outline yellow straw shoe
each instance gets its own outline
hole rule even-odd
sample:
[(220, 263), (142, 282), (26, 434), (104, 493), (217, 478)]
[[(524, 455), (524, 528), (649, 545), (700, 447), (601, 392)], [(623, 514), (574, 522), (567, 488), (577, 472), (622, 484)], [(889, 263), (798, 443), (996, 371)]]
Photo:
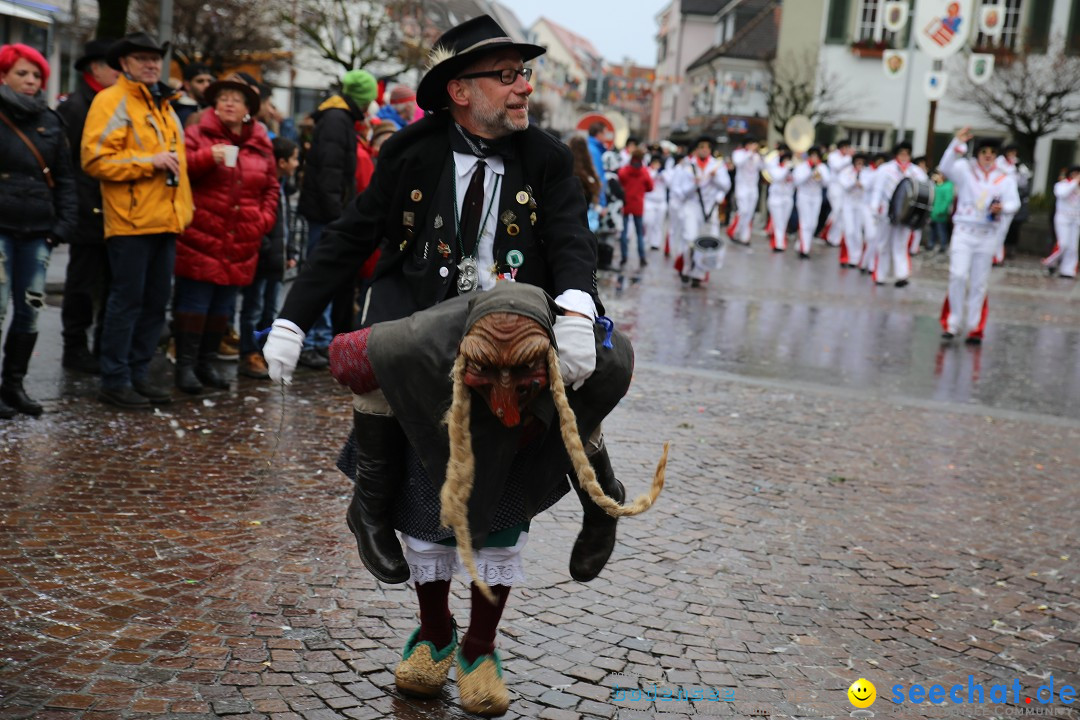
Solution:
[(457, 681), (462, 708), (467, 712), (488, 717), (500, 716), (507, 712), (509, 704), (509, 695), (502, 673), (501, 663), (496, 651), (479, 657), (472, 663), (467, 665), (459, 647), (457, 654)]
[(456, 626), (453, 630), (452, 640), (445, 648), (436, 649), (430, 641), (416, 642), (421, 628), (418, 627), (410, 636), (403, 652), (403, 659), (395, 668), (395, 683), (398, 691), (411, 696), (429, 698), (438, 695), (446, 681), (450, 668), (453, 663), (458, 643)]

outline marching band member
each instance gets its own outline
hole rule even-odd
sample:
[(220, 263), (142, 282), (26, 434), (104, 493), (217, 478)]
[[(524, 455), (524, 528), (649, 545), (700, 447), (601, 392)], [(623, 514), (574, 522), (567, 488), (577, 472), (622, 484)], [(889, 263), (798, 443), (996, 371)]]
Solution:
[(876, 223), (865, 200), (873, 171), (866, 170), (867, 156), (861, 152), (852, 157), (852, 164), (846, 166), (841, 170), (839, 182), (845, 194), (842, 201), (843, 239), (847, 252), (847, 267), (856, 268), (861, 266), (864, 250), (876, 229)]
[(706, 270), (694, 261), (693, 241), (700, 236), (720, 237), (719, 224), (719, 206), (732, 184), (726, 167), (722, 161), (712, 157), (712, 138), (704, 136), (697, 140), (693, 153), (678, 168), (672, 181), (672, 196), (678, 198), (682, 203), (681, 239), (678, 248), (672, 248), (672, 253), (679, 252), (682, 258), (680, 272), (683, 282), (698, 287), (707, 274)]
[(760, 145), (755, 137), (748, 136), (741, 147), (734, 150), (732, 154), (732, 160), (735, 169), (734, 190), (737, 211), (728, 229), (728, 237), (742, 245), (749, 245), (751, 239), (752, 223), (759, 197), (759, 178), (763, 163), (759, 150)]
[(645, 212), (644, 216), (645, 238), (647, 245), (650, 249), (660, 249), (664, 242), (665, 221), (668, 213), (668, 179), (672, 173), (663, 169), (664, 158), (657, 153), (650, 158), (648, 170), (653, 183), (653, 190), (645, 194)]
[(796, 203), (799, 221), (798, 232), (799, 255), (803, 260), (808, 258), (822, 203), (824, 189), (830, 178), (828, 168), (821, 162), (821, 149), (815, 145), (808, 149), (806, 161), (795, 165), (792, 173), (796, 190)]
[(864, 247), (861, 261), (859, 265), (860, 269), (863, 273), (872, 273), (876, 267), (877, 251), (879, 240), (883, 230), (882, 217), (878, 215), (872, 204), (872, 191), (876, 182), (876, 173), (888, 160), (886, 155), (879, 152), (874, 155), (870, 163), (863, 171), (863, 185), (866, 190), (863, 195), (863, 206), (869, 213), (871, 220), (871, 231), (864, 236)]
[(854, 151), (849, 140), (841, 139), (834, 150), (828, 154), (827, 160), (830, 176), (830, 180), (827, 187), (826, 195), (830, 205), (830, 214), (823, 234), (828, 244), (834, 247), (840, 246), (845, 225), (843, 211), (846, 194), (839, 181), (840, 175), (843, 170), (851, 165)]
[(782, 148), (780, 154), (773, 160), (769, 162), (766, 169), (772, 179), (767, 194), (767, 205), (771, 230), (770, 240), (774, 252), (783, 252), (786, 248), (787, 228), (794, 205), (794, 179), (791, 171), (792, 156), (789, 150)]
[(1066, 177), (1058, 181), (1054, 187), (1054, 194), (1057, 202), (1054, 217), (1054, 225), (1056, 237), (1056, 245), (1051, 255), (1042, 261), (1051, 275), (1055, 270), (1059, 271), (1062, 277), (1076, 278), (1078, 266), (1078, 243), (1080, 243), (1080, 164), (1069, 168)]
[(949, 250), (950, 258), (949, 287), (941, 317), (944, 339), (952, 339), (964, 326), (968, 333), (966, 343), (981, 344), (988, 312), (987, 287), (998, 236), (997, 232), (1003, 217), (1015, 213), (1020, 207), (1020, 199), (1014, 178), (997, 168), (995, 162), (997, 147), (993, 140), (981, 140), (976, 147), (976, 162), (965, 158), (968, 142), (974, 135), (967, 126), (956, 133), (938, 167), (956, 185), (957, 207), (953, 216), (954, 228)]
[(872, 206), (879, 217), (880, 231), (878, 237), (876, 266), (874, 270), (874, 279), (877, 284), (884, 284), (889, 275), (894, 275), (896, 287), (904, 287), (909, 283), (910, 263), (908, 251), (911, 228), (890, 222), (888, 215), (891, 200), (902, 179), (906, 177), (916, 181), (928, 181), (928, 176), (919, 167), (911, 162), (911, 143), (904, 141), (895, 146), (892, 160), (882, 165), (875, 173), (875, 183), (872, 193)]
[[(908, 246), (909, 257), (919, 254), (921, 246), (921, 242), (923, 234), (923, 227), (920, 227), (912, 229), (909, 235)], [(919, 168), (929, 179), (929, 166), (925, 156), (920, 156), (913, 159), (913, 164)]]
[[(1017, 185), (1019, 191), (1023, 182), (1021, 173), (1025, 170), (1018, 161), (1018, 147), (1013, 143), (1002, 148), (1001, 154), (997, 156), (996, 164), (998, 168), (1013, 178)], [(1005, 256), (1005, 245), (1009, 230), (1016, 213), (1007, 217), (1003, 216), (999, 231), (998, 243), (993, 262), (994, 266), (1004, 264)]]

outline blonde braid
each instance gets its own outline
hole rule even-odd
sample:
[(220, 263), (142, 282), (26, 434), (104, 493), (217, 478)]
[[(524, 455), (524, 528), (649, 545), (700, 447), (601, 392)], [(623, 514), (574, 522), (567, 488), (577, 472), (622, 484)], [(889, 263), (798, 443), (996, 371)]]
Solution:
[(581, 487), (585, 489), (594, 502), (610, 516), (617, 517), (638, 515), (651, 507), (664, 486), (666, 466), (669, 444), (665, 442), (662, 456), (657, 466), (649, 492), (641, 494), (630, 504), (623, 506), (608, 496), (600, 486), (581, 442), (575, 415), (569, 404), (567, 397), (556, 350), (552, 347), (548, 352), (548, 369), (550, 389), (559, 415), (561, 435)]
[(440, 496), (441, 504), (440, 519), (442, 526), (453, 529), (460, 555), (473, 581), (489, 601), (495, 604), (496, 600), (488, 585), (479, 578), (472, 547), (467, 505), (472, 492), (475, 474), (475, 461), (470, 424), (471, 403), (470, 392), (464, 381), (466, 359), (458, 354), (452, 370), (453, 390), (452, 403), (444, 419), (448, 427), (450, 446), (450, 455)]

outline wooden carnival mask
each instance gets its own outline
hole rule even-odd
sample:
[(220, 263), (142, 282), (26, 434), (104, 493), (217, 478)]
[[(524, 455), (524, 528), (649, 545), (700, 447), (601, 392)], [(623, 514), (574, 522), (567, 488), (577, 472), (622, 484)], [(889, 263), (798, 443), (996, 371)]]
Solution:
[(508, 428), (519, 425), (527, 405), (549, 385), (547, 359), (551, 344), (550, 336), (539, 322), (523, 315), (501, 312), (496, 312), (484, 316), (477, 321), (463, 338), (459, 346), (459, 354), (465, 361), (464, 383), (482, 396), (493, 414)]

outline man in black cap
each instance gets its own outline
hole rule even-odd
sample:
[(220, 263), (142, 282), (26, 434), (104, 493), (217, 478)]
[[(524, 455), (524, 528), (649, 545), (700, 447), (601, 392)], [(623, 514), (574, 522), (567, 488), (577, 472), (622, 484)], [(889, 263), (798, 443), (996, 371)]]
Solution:
[[(65, 368), (95, 374), (100, 371), (96, 352), (100, 352), (100, 339), (110, 275), (104, 237), (104, 223), (100, 182), (82, 172), (80, 158), (83, 129), (90, 106), (98, 92), (115, 84), (120, 73), (106, 63), (106, 54), (112, 40), (95, 39), (86, 43), (83, 54), (75, 63), (75, 70), (80, 73), (76, 90), (56, 109), (65, 122), (76, 174), (79, 217), (77, 229), (70, 239), (69, 259), (66, 271), (62, 308), (63, 340), (64, 344), (62, 364)], [(94, 354), (90, 350), (87, 340), (87, 331), (94, 326)]]
[(96, 95), (86, 119), (81, 142), (82, 169), (101, 182), (106, 242), (112, 279), (105, 312), (100, 353), (102, 382), (99, 400), (125, 408), (137, 408), (170, 401), (170, 390), (151, 383), (149, 369), (165, 319), (165, 311), (172, 287), (177, 235), (191, 222), (194, 207), (187, 173), (183, 131), (170, 103), (174, 92), (160, 78), (167, 48), (143, 32), (130, 34), (110, 46), (105, 57), (110, 66), (122, 72), (115, 85)]
[(207, 108), (204, 96), (204, 90), (217, 79), (209, 67), (203, 63), (193, 62), (183, 67), (183, 94), (173, 106), (181, 122), (182, 127), (187, 126), (189, 117), (199, 110)]
[[(418, 85), (417, 102), (430, 115), (397, 132), (383, 147), (371, 186), (346, 208), (340, 220), (329, 225), (319, 247), (293, 287), (263, 349), (273, 380), (290, 383), (305, 333), (327, 303), (335, 287), (350, 279), (377, 248), (382, 253), (362, 300), (360, 326), (402, 318), (454, 296), (492, 289), (498, 280), (524, 282), (546, 290), (561, 310), (554, 328), (567, 385), (578, 389), (592, 374), (596, 360), (592, 325), (601, 307), (596, 292), (596, 239), (588, 229), (584, 197), (572, 172), (572, 158), (566, 145), (528, 123), (531, 70), (523, 64), (545, 52), (544, 47), (514, 42), (492, 18), (481, 15), (446, 32), (435, 45), (427, 73)], [(378, 404), (357, 396), (354, 429), (359, 481), (350, 511), (362, 561), (375, 576), (387, 582), (403, 582), (410, 576), (386, 510), (401, 483), (406, 444), (397, 420)], [(589, 581), (601, 571), (614, 545), (615, 521), (586, 504), (584, 528), (571, 555), (571, 575)], [(598, 432), (590, 449), (590, 460), (605, 492), (620, 502), (624, 496)]]

